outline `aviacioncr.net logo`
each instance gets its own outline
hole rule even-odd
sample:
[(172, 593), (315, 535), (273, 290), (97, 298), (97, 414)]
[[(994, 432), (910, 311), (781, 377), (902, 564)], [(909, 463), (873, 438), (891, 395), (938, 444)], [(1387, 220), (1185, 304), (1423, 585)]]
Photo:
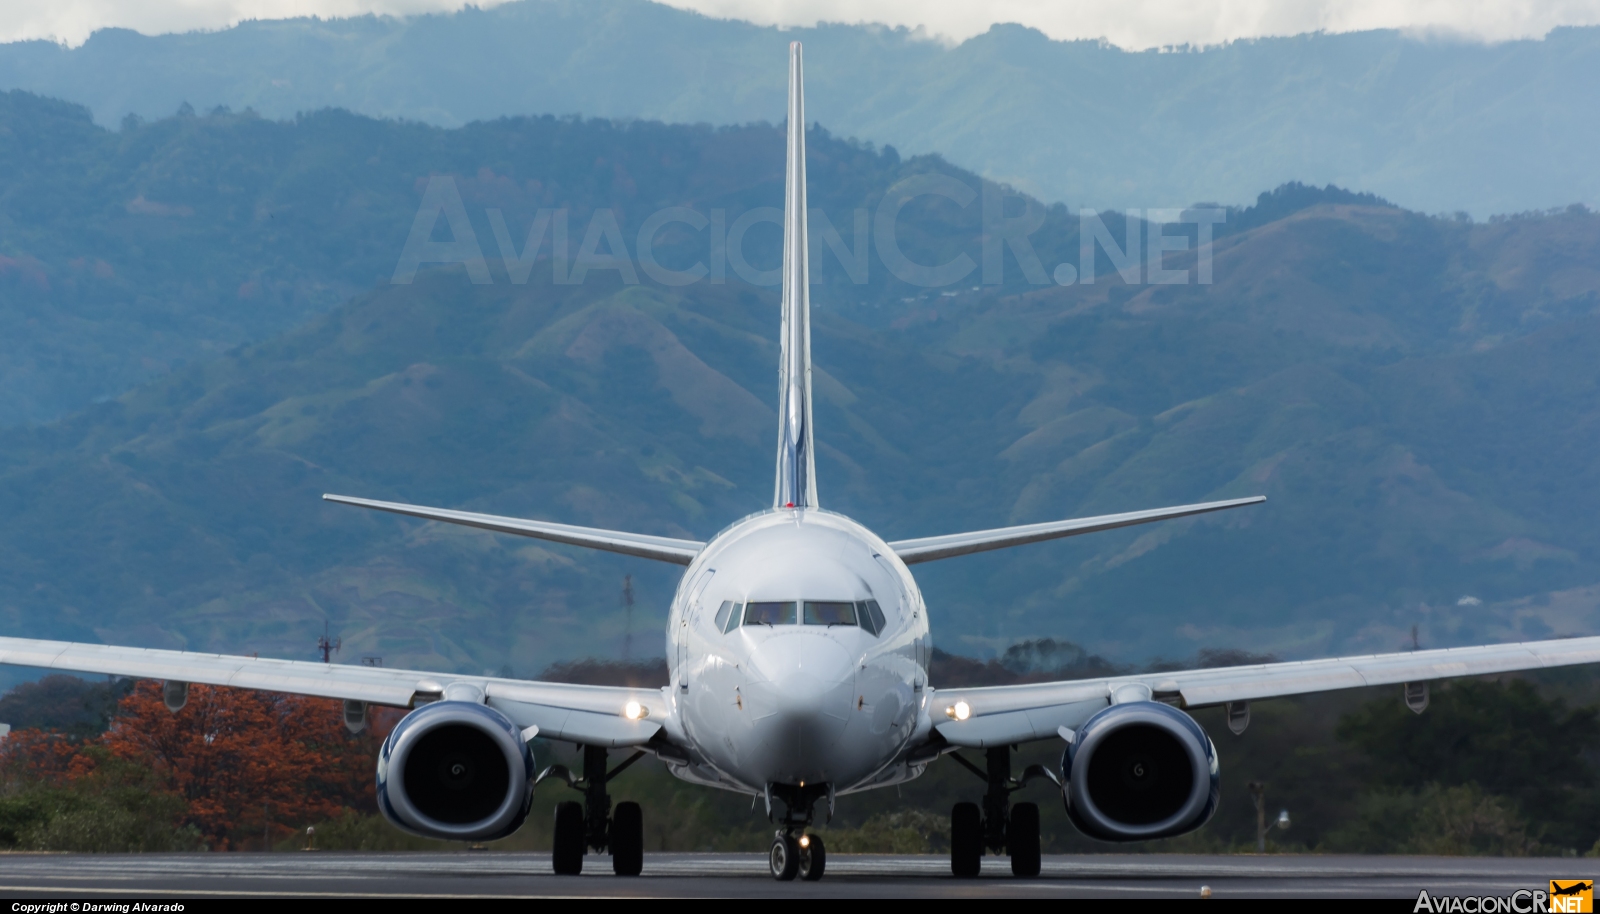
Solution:
[(1562, 879), (1549, 881), (1549, 891), (1529, 889), (1520, 890), (1508, 896), (1430, 896), (1426, 890), (1420, 891), (1412, 913), (1427, 912), (1431, 914), (1541, 914), (1548, 911), (1563, 914), (1593, 914), (1593, 880)]

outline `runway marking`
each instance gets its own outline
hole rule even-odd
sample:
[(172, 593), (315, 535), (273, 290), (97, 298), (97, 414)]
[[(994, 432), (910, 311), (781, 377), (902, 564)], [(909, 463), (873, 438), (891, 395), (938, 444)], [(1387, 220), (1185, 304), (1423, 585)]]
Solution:
[[(544, 893), (486, 894), (297, 891), (219, 889), (161, 889), (149, 887), (54, 886), (0, 885), (0, 892), (29, 892), (52, 893), (71, 892), (81, 894), (112, 895), (141, 894), (155, 896), (208, 897), (311, 898), (412, 898), (422, 900), (521, 900), (525, 899), (570, 900), (598, 899), (603, 900), (635, 900), (651, 897), (649, 893), (608, 895), (594, 894), (550, 894)], [(1003, 882), (1009, 888), (1043, 890), (1086, 889), (1091, 891), (1199, 896), (1199, 887), (1121, 886), (1092, 884)], [(951, 884), (962, 887), (982, 884), (969, 880), (962, 880)], [(702, 897), (723, 897), (716, 894)]]
[(642, 878), (615, 877), (605, 855), (588, 856), (582, 877), (556, 877), (551, 871), (547, 852), (460, 852), (396, 853), (76, 855), (0, 853), (0, 893), (9, 896), (183, 898), (210, 897), (352, 899), (417, 898), (439, 900), (548, 898), (745, 897), (1036, 897), (1170, 898), (1198, 897), (1200, 884), (1210, 884), (1215, 897), (1414, 898), (1418, 888), (1473, 894), (1502, 894), (1544, 882), (1549, 861), (1541, 859), (1403, 858), (1156, 855), (1129, 857), (1098, 855), (1046, 857), (1039, 879), (1015, 879), (1005, 857), (985, 857), (979, 879), (955, 879), (945, 856), (838, 855), (830, 859), (829, 878), (820, 884), (780, 884), (772, 881), (761, 854), (650, 854)]

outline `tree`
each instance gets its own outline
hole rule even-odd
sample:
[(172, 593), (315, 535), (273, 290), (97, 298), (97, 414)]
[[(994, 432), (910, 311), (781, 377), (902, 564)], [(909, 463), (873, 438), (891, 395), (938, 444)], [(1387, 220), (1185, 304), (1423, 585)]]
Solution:
[(1527, 681), (1493, 682), (1466, 680), (1435, 689), (1429, 709), (1422, 715), (1411, 714), (1398, 700), (1385, 698), (1365, 705), (1339, 721), (1338, 737), (1362, 750), (1372, 763), (1368, 783), (1419, 790), (1431, 784), (1453, 787), (1476, 785), (1486, 793), (1512, 798), (1543, 841), (1563, 847), (1586, 848), (1593, 839), (1600, 806), (1596, 773), (1588, 757), (1600, 744), (1599, 709), (1592, 707), (1569, 709), (1561, 699), (1546, 699)]
[(116, 712), (119, 701), (134, 685), (126, 680), (94, 681), (62, 674), (50, 674), (37, 681), (20, 683), (0, 697), (0, 721), (9, 722), (14, 730), (33, 729), (58, 730), (79, 738), (93, 737), (103, 732)]
[(269, 832), (281, 837), (288, 830), (336, 816), (346, 809), (375, 810), (373, 773), (378, 744), (373, 735), (352, 736), (343, 726), (338, 701), (198, 685), (190, 686), (188, 704), (176, 714), (165, 709), (158, 684), (145, 682), (122, 701), (119, 715), (101, 741), (114, 757), (149, 768), (164, 788), (183, 799), (187, 818), (215, 849), (229, 849)]

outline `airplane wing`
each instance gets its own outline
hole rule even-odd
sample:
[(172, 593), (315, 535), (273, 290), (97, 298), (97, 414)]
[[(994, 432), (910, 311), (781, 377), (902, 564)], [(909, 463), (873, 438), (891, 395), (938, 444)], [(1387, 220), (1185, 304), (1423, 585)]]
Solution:
[[(1220, 704), (1377, 685), (1407, 683), (1600, 662), (1600, 636), (1565, 639), (1146, 674), (1097, 679), (993, 687), (938, 689), (929, 699), (936, 730), (951, 746), (984, 747), (1057, 737), (1062, 727), (1072, 731), (1124, 690), (1128, 697), (1147, 697), (1189, 709)], [(957, 702), (965, 702), (967, 719), (955, 720)]]
[[(601, 746), (637, 746), (649, 742), (673, 709), (661, 690), (550, 683), (361, 666), (15, 638), (0, 638), (0, 663), (65, 671), (254, 689), (409, 708), (446, 697), (446, 691), (465, 686), (464, 693), (500, 711), (521, 728), (537, 727), (539, 736)], [(622, 714), (626, 703), (636, 700), (648, 713), (632, 721)]]
[(1033, 524), (891, 542), (889, 546), (907, 565), (1129, 526), (1206, 513), (1266, 502), (1265, 496), (1244, 498), (1117, 514)]
[(688, 565), (704, 546), (702, 542), (614, 531), (523, 519), (325, 494), (323, 500), (382, 511), (524, 536), (684, 565)]

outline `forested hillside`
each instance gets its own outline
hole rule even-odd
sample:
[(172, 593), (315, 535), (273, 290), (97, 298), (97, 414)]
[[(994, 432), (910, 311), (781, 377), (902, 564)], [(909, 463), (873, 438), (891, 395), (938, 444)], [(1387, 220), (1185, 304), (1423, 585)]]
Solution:
[[(765, 125), (731, 129), (543, 118), (502, 119), (452, 131), (325, 110), (282, 123), (242, 114), (183, 115), (109, 131), (95, 126), (84, 108), (19, 92), (0, 93), (0, 314), (12, 330), (0, 341), (0, 373), (7, 395), (0, 404), (0, 424), (53, 418), (187, 361), (210, 360), (231, 347), (283, 331), (392, 276), (429, 175), (457, 175), (485, 251), (497, 254), (486, 208), (502, 208), (512, 223), (524, 228), (541, 206), (571, 209), (575, 250), (596, 208), (613, 210), (631, 239), (643, 219), (664, 206), (683, 205), (728, 212), (727, 225), (752, 208), (782, 204), (782, 130)], [(811, 202), (833, 214), (844, 240), (853, 244), (853, 209), (876, 204), (886, 186), (930, 168), (953, 173), (975, 190), (979, 180), (932, 157), (902, 162), (897, 154), (837, 140), (818, 130), (811, 139), (811, 166), (834, 177), (816, 185)], [(837, 259), (819, 260), (819, 279), (842, 284), (837, 292), (857, 302), (901, 294), (882, 268), (861, 287), (845, 281)], [(743, 249), (754, 268), (770, 269), (778, 250), (777, 226), (763, 221), (745, 231)], [(910, 256), (931, 258), (953, 242), (921, 232), (913, 218), (899, 243)], [(976, 239), (975, 207), (969, 231), (952, 240), (956, 247)], [(673, 241), (663, 236), (657, 252), (670, 262)], [(1070, 221), (1058, 210), (1056, 234)]]

